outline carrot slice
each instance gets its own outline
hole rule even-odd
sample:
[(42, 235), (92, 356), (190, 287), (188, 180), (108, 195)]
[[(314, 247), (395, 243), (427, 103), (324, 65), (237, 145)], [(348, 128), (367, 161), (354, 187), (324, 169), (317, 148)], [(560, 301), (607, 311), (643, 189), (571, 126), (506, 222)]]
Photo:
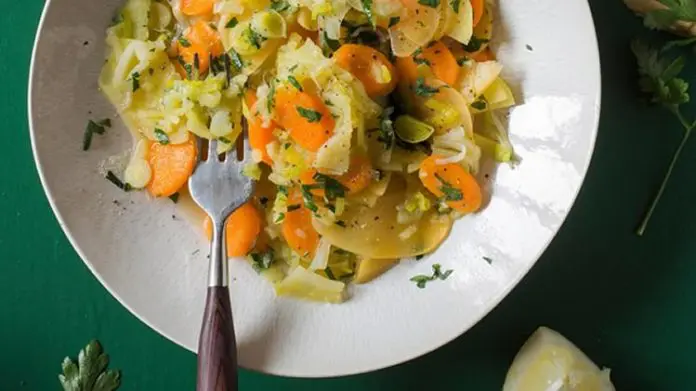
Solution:
[(291, 249), (302, 256), (312, 258), (319, 242), (319, 236), (312, 224), (312, 219), (311, 212), (304, 206), (300, 195), (295, 191), (291, 196), (288, 205), (299, 205), (299, 208), (287, 212), (282, 224), (282, 234)]
[(485, 11), (485, 4), (484, 0), (471, 0), (471, 3), (473, 11), (473, 24), (474, 28), (477, 24), (478, 25), (482, 18)]
[(276, 130), (277, 126), (273, 120), (268, 126), (263, 126), (263, 121), (260, 117), (255, 107), (257, 100), (256, 92), (252, 90), (248, 90), (246, 94), (246, 102), (249, 112), (251, 118), (247, 118), (248, 124), (249, 141), (253, 151), (257, 151), (261, 156), (261, 160), (270, 166), (274, 163), (267, 151), (267, 147), (271, 142), (275, 141), (274, 131)]
[(496, 60), (495, 56), (490, 48), (489, 47), (485, 49), (475, 53), (469, 55), (471, 59), (475, 60), (477, 62), (481, 62), (494, 61)]
[(291, 90), (287, 88), (280, 88), (276, 91), (275, 100), (275, 116), (279, 125), (287, 130), (294, 141), (308, 151), (316, 152), (334, 133), (335, 121), (328, 108), (318, 96), (296, 90)]
[(212, 15), (215, 1), (213, 0), (182, 0), (180, 4), (180, 9), (183, 14), (189, 16), (193, 16)]
[[(368, 158), (362, 155), (355, 155), (351, 160), (350, 168), (345, 174), (338, 176), (330, 176), (339, 182), (345, 187), (347, 195), (351, 195), (356, 194), (368, 187), (373, 181), (373, 168)], [(316, 185), (314, 177), (317, 172), (315, 169), (310, 169), (301, 174), (300, 180), (303, 185)], [(311, 189), (311, 193), (322, 198), (325, 194), (324, 189)]]
[[(226, 223), (226, 233), (225, 231), (227, 254), (228, 257), (240, 257), (245, 256), (253, 249), (262, 228), (262, 219), (257, 209), (251, 202), (247, 202), (230, 215)], [(212, 235), (213, 231), (212, 220), (207, 216), (204, 222), (204, 231), (209, 241), (212, 240)]]
[(401, 78), (411, 84), (415, 81), (418, 76), (417, 64), (421, 63), (429, 66), (435, 76), (440, 80), (452, 86), (458, 79), (460, 68), (453, 54), (444, 43), (438, 41), (430, 44), (419, 53), (414, 54), (413, 56), (397, 58), (396, 65)]
[(432, 155), (423, 161), (420, 166), (419, 177), (425, 188), (436, 196), (444, 198), (447, 205), (463, 213), (469, 213), (477, 211), (481, 207), (482, 201), (482, 196), (481, 189), (474, 177), (458, 164), (453, 163), (443, 164), (438, 164), (439, 160), (444, 159), (444, 157), (436, 155)]
[[(218, 57), (225, 51), (218, 33), (207, 23), (201, 20), (199, 20), (184, 32), (184, 39), (179, 39), (176, 44), (179, 55), (184, 63), (193, 67), (195, 63), (195, 58), (198, 57), (198, 69), (200, 74), (206, 74), (210, 65), (210, 57)], [(187, 75), (180, 63), (177, 69), (182, 76), (186, 79)]]
[(355, 44), (344, 44), (334, 53), (333, 58), (336, 64), (353, 74), (363, 85), (369, 97), (385, 96), (392, 92), (396, 86), (397, 82), (397, 76), (394, 67), (384, 54), (375, 49), (368, 46)]
[(179, 191), (183, 185), (184, 186), (191, 175), (194, 169), (197, 156), (197, 150), (196, 145), (192, 137), (186, 143), (180, 144), (169, 144), (165, 145), (158, 143), (152, 143), (149, 148), (148, 157), (149, 163), (152, 170), (152, 179), (147, 187), (150, 193), (156, 197), (168, 197)]

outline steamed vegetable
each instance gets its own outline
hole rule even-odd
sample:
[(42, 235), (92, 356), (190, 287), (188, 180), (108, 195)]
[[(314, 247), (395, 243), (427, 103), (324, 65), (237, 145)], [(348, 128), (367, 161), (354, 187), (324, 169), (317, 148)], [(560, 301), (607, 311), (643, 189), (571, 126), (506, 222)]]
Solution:
[(193, 171), (197, 157), (197, 149), (194, 141), (190, 140), (187, 142), (179, 145), (156, 143), (152, 143), (148, 153), (148, 158), (149, 164), (152, 170), (152, 178), (147, 187), (149, 192), (156, 197), (168, 197), (178, 192), (187, 182)]
[[(253, 249), (262, 228), (262, 221), (258, 211), (252, 202), (247, 202), (240, 207), (229, 216), (225, 225), (225, 232), (227, 255), (229, 257), (242, 257), (247, 255)], [(212, 240), (213, 230), (212, 221), (208, 216), (204, 221), (204, 232), (208, 240)]]

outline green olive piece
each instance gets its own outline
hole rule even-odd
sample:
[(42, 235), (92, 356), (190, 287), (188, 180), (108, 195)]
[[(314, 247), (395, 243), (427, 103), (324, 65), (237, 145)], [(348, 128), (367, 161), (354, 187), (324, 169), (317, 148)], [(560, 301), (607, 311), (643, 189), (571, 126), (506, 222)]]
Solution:
[(401, 139), (406, 142), (414, 144), (422, 142), (428, 139), (435, 131), (434, 127), (409, 115), (402, 115), (397, 118), (394, 124), (396, 134)]

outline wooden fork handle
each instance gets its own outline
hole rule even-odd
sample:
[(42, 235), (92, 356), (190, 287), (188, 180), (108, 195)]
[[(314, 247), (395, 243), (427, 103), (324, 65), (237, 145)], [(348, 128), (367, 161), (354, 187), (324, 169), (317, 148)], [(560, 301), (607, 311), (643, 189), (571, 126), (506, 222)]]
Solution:
[(236, 343), (228, 287), (224, 286), (208, 287), (204, 317), (199, 341), (197, 391), (238, 391), (237, 356)]

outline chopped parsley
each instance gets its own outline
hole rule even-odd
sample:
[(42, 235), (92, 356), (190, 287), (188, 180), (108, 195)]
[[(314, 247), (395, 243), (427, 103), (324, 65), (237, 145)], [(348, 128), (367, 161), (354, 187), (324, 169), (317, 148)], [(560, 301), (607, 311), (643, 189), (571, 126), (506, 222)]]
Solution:
[(443, 193), (445, 201), (460, 201), (464, 199), (462, 191), (454, 187), (448, 182), (438, 174), (436, 172), (435, 177), (440, 181), (441, 185), (440, 190)]
[(413, 61), (418, 65), (425, 64), (423, 65), (431, 66), (431, 65), (430, 61), (424, 58), (420, 57), (418, 57), (422, 54), (422, 50), (423, 49), (419, 48), (412, 54)]
[(477, 100), (470, 104), (472, 105), (470, 106), (477, 110), (482, 111), (486, 110), (487, 106), (488, 108), (488, 103), (484, 96), (480, 96)]
[(414, 91), (416, 95), (426, 97), (430, 97), (439, 92), (439, 88), (437, 88), (427, 85), (423, 77), (417, 77), (416, 83), (414, 87)]
[(460, 5), (461, 0), (450, 0), (449, 4), (450, 4), (451, 7), (455, 14), (457, 14), (459, 13)]
[(285, 213), (279, 213), (274, 221), (276, 224), (282, 222), (285, 218)]
[(271, 111), (274, 109), (275, 105), (275, 96), (276, 90), (275, 79), (272, 79), (269, 83), (269, 92), (267, 97), (266, 100), (268, 110)]
[(332, 177), (321, 173), (317, 173), (313, 175), (313, 179), (319, 187), (325, 191), (325, 197), (329, 200), (336, 200), (334, 199), (345, 197), (345, 193), (346, 189), (339, 181)]
[(314, 201), (311, 191), (314, 187), (310, 185), (302, 185), (301, 188), (301, 194), (302, 194), (305, 205), (311, 211), (316, 213), (318, 211), (318, 207)]
[(440, 264), (432, 264), (433, 273), (431, 276), (423, 275), (418, 275), (411, 278), (410, 281), (415, 282), (417, 287), (421, 289), (425, 288), (427, 283), (432, 281), (441, 280), (446, 280), (453, 272), (453, 270), (448, 270), (443, 273)]
[(288, 188), (285, 186), (280, 185), (276, 187), (278, 192), (279, 193), (283, 195), (288, 196), (289, 194)]
[(288, 78), (289, 83), (297, 89), (298, 91), (303, 92), (303, 88), (302, 86), (296, 78), (292, 75), (291, 74)]
[(136, 92), (140, 87), (140, 73), (138, 72), (133, 72), (131, 76), (132, 86), (132, 92)]
[(335, 225), (345, 228), (347, 225), (345, 221), (341, 220), (337, 220), (335, 223)]
[(341, 45), (340, 41), (329, 38), (326, 32), (327, 31), (323, 31), (320, 37), (320, 44), (322, 48), (324, 55), (328, 57), (335, 51), (339, 49)]
[(244, 64), (242, 59), (238, 52), (237, 53), (234, 49), (230, 49), (228, 53), (231, 63), (235, 67), (237, 71), (241, 71), (244, 67)]
[(460, 67), (465, 65), (466, 64), (470, 61), (467, 57), (462, 57), (458, 59), (457, 58), (457, 63)]
[(373, 27), (376, 25), (375, 19), (373, 13), (373, 0), (361, 0), (361, 4), (363, 8), (363, 11), (369, 22)]
[(154, 134), (154, 135), (156, 139), (160, 144), (165, 145), (169, 144), (170, 140), (168, 136), (162, 129), (156, 128), (155, 127)]
[(252, 267), (258, 272), (269, 269), (275, 261), (274, 253), (273, 250), (268, 250), (267, 252), (261, 253), (254, 253), (250, 254), (252, 262)]
[(440, 0), (418, 0), (418, 2), (419, 4), (433, 8), (437, 8), (439, 6), (440, 2)]
[(278, 12), (282, 12), (287, 10), (291, 8), (291, 6), (287, 1), (283, 0), (272, 0), (270, 6), (271, 9), (276, 11)]
[(115, 175), (112, 171), (108, 171), (106, 176), (104, 177), (111, 182), (116, 186), (122, 190), (126, 192), (130, 191), (133, 189), (131, 185), (127, 183), (125, 183)]
[(322, 114), (317, 111), (303, 107), (299, 106), (296, 106), (296, 109), (299, 115), (305, 118), (308, 122), (313, 123), (319, 122), (322, 118)]
[(101, 135), (105, 134), (106, 128), (111, 127), (111, 120), (108, 118), (96, 122), (92, 120), (88, 121), (83, 137), (83, 146), (82, 144), (83, 151), (87, 151), (91, 146), (93, 136), (95, 133)]
[(488, 264), (492, 264), (493, 262), (494, 261), (490, 258), (486, 256), (482, 256), (483, 260), (487, 262)]
[(464, 45), (463, 46), (464, 50), (467, 52), (471, 53), (478, 52), (484, 44), (488, 43), (490, 39), (481, 38), (475, 37), (477, 36), (472, 36), (468, 44)]
[(261, 48), (261, 44), (267, 39), (261, 35), (257, 32), (249, 25), (249, 26), (246, 31), (245, 29), (244, 35), (247, 40), (254, 48), (259, 49)]
[(391, 17), (389, 20), (389, 22), (388, 27), (392, 27), (399, 23), (400, 21), (400, 17), (398, 16), (394, 17)]
[(233, 18), (229, 20), (225, 26), (225, 28), (234, 28), (238, 23), (238, 19), (235, 17), (233, 17)]
[(180, 193), (177, 192), (168, 197), (173, 203), (177, 204), (179, 200), (180, 196)]
[(301, 208), (301, 206), (302, 205), (298, 204), (287, 205), (287, 212), (291, 212), (297, 210)]
[(191, 44), (189, 40), (184, 37), (179, 37), (178, 40), (179, 45), (180, 45), (185, 48), (187, 48), (191, 46)]
[(380, 117), (380, 123), (378, 139), (379, 142), (383, 143), (385, 151), (386, 150), (390, 149), (393, 145), (395, 141), (395, 132), (393, 124), (391, 117), (394, 112), (394, 107), (387, 107), (382, 113)]
[(232, 141), (225, 137), (221, 136), (217, 138), (217, 140), (223, 143), (228, 144), (232, 144)]

